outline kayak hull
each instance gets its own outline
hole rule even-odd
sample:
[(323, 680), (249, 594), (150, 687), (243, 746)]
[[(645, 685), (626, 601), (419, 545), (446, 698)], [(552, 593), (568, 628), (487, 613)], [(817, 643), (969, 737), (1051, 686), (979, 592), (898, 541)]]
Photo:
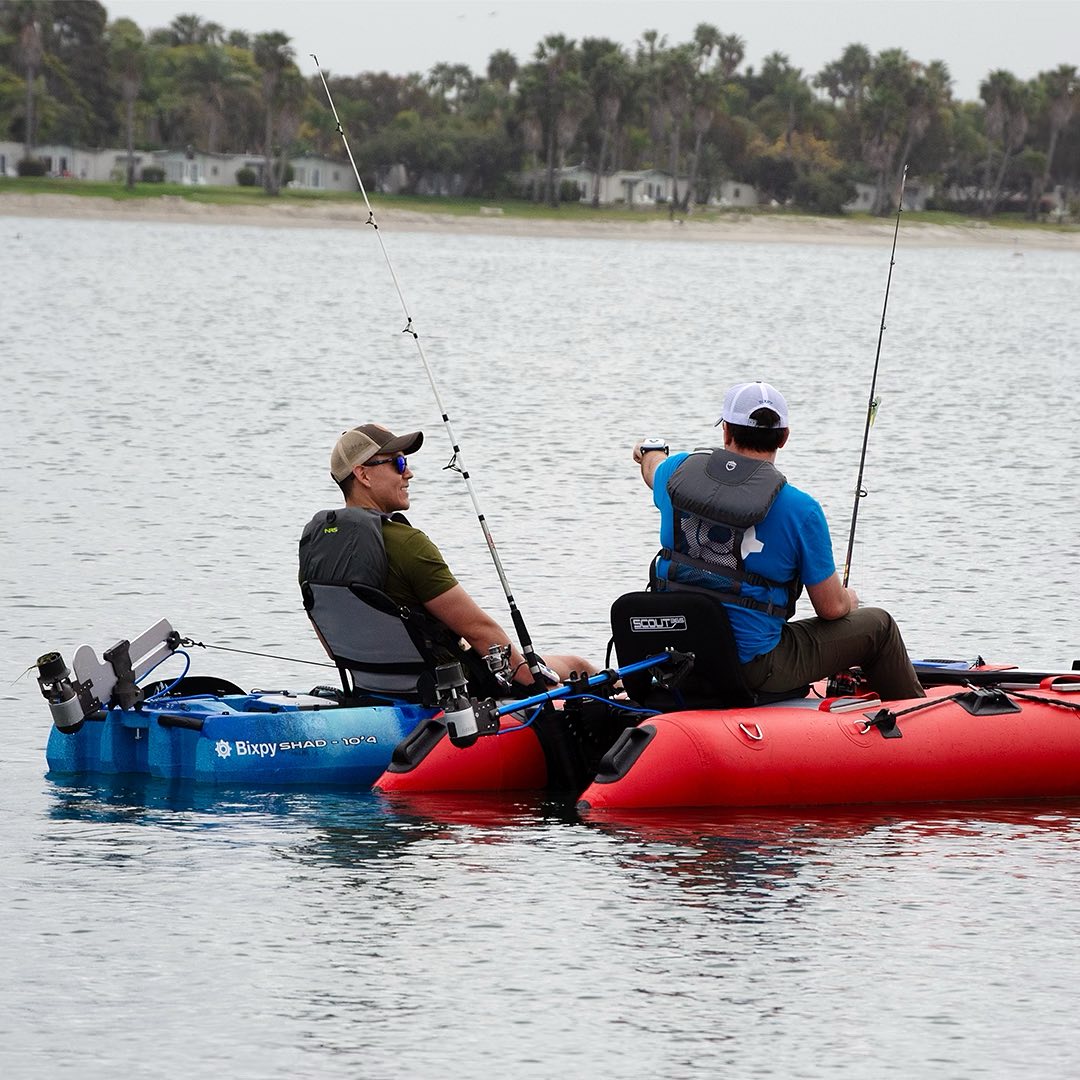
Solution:
[(928, 691), (936, 703), (905, 715), (903, 710), (924, 701), (890, 703), (895, 727), (870, 725), (881, 707), (861, 712), (832, 712), (786, 706), (734, 710), (674, 712), (648, 720), (614, 747), (604, 769), (582, 793), (578, 806), (584, 812), (694, 807), (744, 807), (925, 802), (1080, 796), (1080, 718), (1071, 707), (1050, 703), (1056, 695), (1034, 691), (1008, 711), (989, 715), (968, 712), (946, 687)]
[(141, 709), (115, 709), (90, 715), (72, 733), (53, 727), (45, 750), (50, 774), (137, 774), (226, 785), (263, 786), (329, 784), (369, 788), (389, 763), (394, 749), (417, 725), (438, 714), (436, 710), (404, 703), (359, 707), (338, 707), (325, 700), (279, 693), (169, 699), (156, 708), (150, 702)]

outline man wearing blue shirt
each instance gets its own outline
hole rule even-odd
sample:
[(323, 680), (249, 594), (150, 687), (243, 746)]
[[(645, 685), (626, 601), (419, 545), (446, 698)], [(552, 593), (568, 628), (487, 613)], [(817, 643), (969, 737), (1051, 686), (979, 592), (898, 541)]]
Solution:
[[(835, 567), (828, 525), (818, 501), (788, 483), (772, 464), (789, 437), (787, 404), (780, 392), (765, 382), (733, 386), (725, 396), (722, 414), (723, 448), (668, 455), (667, 448), (649, 441), (635, 446), (634, 457), (661, 513), (661, 551), (654, 568), (657, 589), (706, 589), (720, 594), (729, 616), (747, 684), (753, 691), (783, 692), (858, 666), (883, 700), (925, 697), (894, 619), (881, 608), (860, 608), (855, 591), (842, 585)], [(817, 616), (790, 622), (798, 595), (804, 586)]]

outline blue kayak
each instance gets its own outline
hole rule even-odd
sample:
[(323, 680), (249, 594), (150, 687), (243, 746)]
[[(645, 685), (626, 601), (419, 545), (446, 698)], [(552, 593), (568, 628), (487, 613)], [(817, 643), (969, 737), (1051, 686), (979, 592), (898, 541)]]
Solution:
[(341, 693), (329, 687), (302, 694), (282, 691), (246, 693), (233, 683), (205, 676), (183, 677), (168, 685), (139, 686), (139, 681), (179, 649), (180, 638), (164, 619), (136, 640), (117, 643), (100, 661), (89, 646), (82, 646), (75, 655), (72, 674), (58, 653), (47, 654), (38, 661), (39, 683), (55, 720), (45, 751), (50, 774), (135, 774), (220, 784), (269, 786), (327, 784), (369, 788), (388, 766), (395, 747), (420, 724), (440, 714), (440, 710), (400, 700), (342, 704)]
[(46, 759), (51, 773), (137, 773), (163, 778), (241, 785), (335, 784), (369, 788), (388, 766), (394, 747), (420, 723), (438, 711), (403, 702), (383, 706), (339, 707), (324, 699), (281, 693), (255, 693), (243, 695), (175, 697), (130, 709), (98, 710), (86, 717), (75, 731), (65, 732), (54, 725), (47, 744)]

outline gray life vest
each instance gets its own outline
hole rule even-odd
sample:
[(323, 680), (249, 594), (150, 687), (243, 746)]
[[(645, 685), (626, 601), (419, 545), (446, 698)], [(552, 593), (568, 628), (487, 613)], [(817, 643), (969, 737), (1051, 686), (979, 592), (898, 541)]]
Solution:
[(319, 511), (305, 527), (299, 542), (300, 581), (327, 584), (347, 584), (356, 583), (382, 590), (385, 585), (388, 563), (382, 536), (382, 516), (379, 511), (356, 507), (344, 507), (339, 509)]
[[(412, 650), (405, 645), (395, 653), (391, 642), (401, 637), (388, 629), (389, 624), (368, 607), (365, 619), (358, 616), (363, 607), (348, 586), (361, 585), (383, 592), (389, 567), (382, 530), (383, 516), (379, 511), (354, 506), (318, 512), (304, 528), (299, 544), (299, 578), (309, 615), (318, 600), (319, 614), (311, 616), (329, 644), (334, 657), (349, 657), (353, 665), (360, 664), (371, 689), (371, 672), (400, 678), (399, 668), (412, 665)], [(408, 634), (431, 667), (454, 660), (462, 664), (472, 692), (487, 697), (498, 691), (486, 662), (473, 649), (463, 646), (457, 635), (423, 608), (399, 607), (384, 594), (384, 602), (408, 629)], [(409, 525), (403, 514), (388, 515), (389, 520)]]
[[(703, 588), (731, 604), (756, 610), (781, 619), (791, 618), (801, 588), (798, 581), (778, 582), (746, 569), (742, 550), (745, 532), (765, 518), (787, 479), (769, 462), (719, 449), (694, 452), (675, 470), (667, 485), (674, 513), (674, 549), (662, 549), (658, 558), (667, 560), (665, 581), (660, 588)], [(785, 604), (776, 604), (743, 594), (743, 584), (772, 589), (783, 589), (788, 596)]]

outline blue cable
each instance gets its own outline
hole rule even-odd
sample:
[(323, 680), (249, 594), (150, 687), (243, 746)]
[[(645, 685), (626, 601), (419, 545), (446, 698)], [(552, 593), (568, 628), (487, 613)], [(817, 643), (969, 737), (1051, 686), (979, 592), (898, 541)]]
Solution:
[(147, 701), (152, 701), (166, 695), (178, 685), (186, 676), (190, 668), (190, 656), (185, 650), (179, 650), (165, 657), (146, 672), (142, 677), (144, 679), (163, 663), (173, 655), (180, 655), (184, 657), (185, 663), (183, 671), (169, 686), (145, 699)]
[(501, 729), (494, 734), (501, 735), (522, 730), (529, 727), (537, 718), (544, 707), (542, 703), (536, 707), (530, 717), (525, 721), (513, 727)]
[[(588, 694), (568, 695), (564, 700), (595, 700), (621, 710), (637, 714), (642, 714), (647, 716), (660, 715), (660, 710), (656, 710), (626, 705), (595, 695)], [(522, 730), (532, 725), (544, 707), (542, 704), (537, 706), (530, 717), (525, 721), (513, 727), (500, 730), (494, 734), (501, 735)]]
[(613, 708), (634, 713), (638, 713), (650, 716), (661, 714), (661, 710), (650, 709), (645, 707), (628, 705), (613, 701), (596, 695), (588, 694), (581, 694), (577, 695), (571, 695), (564, 700), (585, 699), (599, 701), (608, 705)]

